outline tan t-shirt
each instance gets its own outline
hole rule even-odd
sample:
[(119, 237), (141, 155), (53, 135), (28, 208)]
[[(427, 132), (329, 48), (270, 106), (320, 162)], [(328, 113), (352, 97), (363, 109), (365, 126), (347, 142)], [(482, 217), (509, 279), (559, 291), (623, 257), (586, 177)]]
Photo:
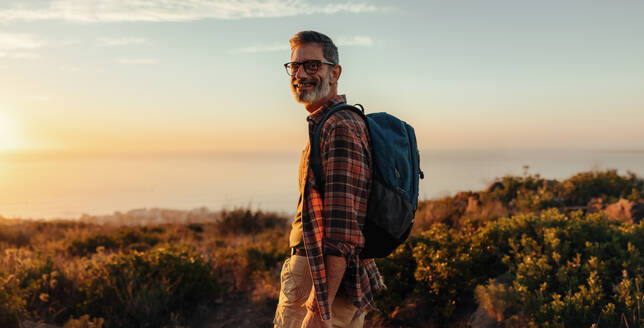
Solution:
[(299, 183), (299, 196), (296, 215), (293, 220), (292, 226), (289, 238), (289, 246), (293, 248), (294, 247), (302, 246), (303, 241), (302, 234), (302, 217), (303, 199), (304, 189), (308, 172), (309, 162), (310, 145), (308, 142), (306, 146), (302, 152), (299, 169), (299, 175), (298, 179)]

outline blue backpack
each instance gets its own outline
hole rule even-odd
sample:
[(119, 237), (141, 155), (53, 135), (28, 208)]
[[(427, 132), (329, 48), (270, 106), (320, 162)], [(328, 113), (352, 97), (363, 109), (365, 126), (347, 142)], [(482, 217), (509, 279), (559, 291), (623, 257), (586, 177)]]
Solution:
[(360, 258), (375, 258), (386, 257), (405, 241), (411, 232), (418, 200), (419, 178), (424, 178), (423, 173), (419, 167), (419, 156), (414, 129), (410, 125), (387, 113), (374, 113), (365, 115), (363, 107), (358, 104), (359, 108), (345, 104), (339, 104), (330, 109), (317, 127), (315, 133), (311, 138), (311, 148), (310, 163), (317, 182), (321, 185), (322, 164), (320, 156), (320, 135), (323, 125), (331, 115), (340, 110), (352, 110), (360, 115), (364, 119), (371, 138), (373, 173), (372, 187), (368, 202), (368, 206), (363, 233), (365, 237), (365, 245), (360, 254)]

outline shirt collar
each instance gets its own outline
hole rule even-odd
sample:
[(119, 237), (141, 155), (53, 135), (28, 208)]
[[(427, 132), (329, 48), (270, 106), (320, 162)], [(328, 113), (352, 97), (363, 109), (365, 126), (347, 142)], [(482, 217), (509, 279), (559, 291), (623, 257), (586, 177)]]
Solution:
[(332, 98), (326, 103), (312, 113), (307, 117), (307, 121), (311, 122), (316, 125), (321, 121), (329, 110), (336, 105), (342, 103), (346, 103), (346, 95), (337, 95)]

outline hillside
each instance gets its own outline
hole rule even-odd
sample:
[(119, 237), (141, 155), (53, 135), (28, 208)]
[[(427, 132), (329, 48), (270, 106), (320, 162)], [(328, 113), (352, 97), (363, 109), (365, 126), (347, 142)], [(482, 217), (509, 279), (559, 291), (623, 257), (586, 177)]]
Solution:
[[(483, 191), (466, 191), (454, 196), (420, 202), (412, 237), (391, 256), (377, 261), (389, 288), (377, 296), (377, 304), (384, 313), (370, 313), (366, 327), (592, 327), (637, 327), (643, 324), (640, 308), (644, 300), (644, 237), (643, 208), (644, 180), (632, 174), (623, 176), (609, 170), (600, 172), (583, 172), (562, 181), (544, 179), (537, 175), (503, 177)], [(288, 256), (287, 239), (290, 220), (282, 215), (242, 209), (214, 212), (203, 209), (184, 211), (153, 209), (113, 214), (118, 220), (87, 216), (78, 221), (38, 221), (0, 220), (0, 327), (16, 327), (41, 322), (64, 327), (231, 327), (270, 327), (279, 289), (279, 273), (283, 260)]]

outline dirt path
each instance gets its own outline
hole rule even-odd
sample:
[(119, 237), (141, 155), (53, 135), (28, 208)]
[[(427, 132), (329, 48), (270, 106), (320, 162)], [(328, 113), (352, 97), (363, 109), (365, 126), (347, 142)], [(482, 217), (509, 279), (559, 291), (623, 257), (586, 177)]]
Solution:
[(274, 301), (268, 301), (261, 303), (251, 302), (247, 295), (241, 294), (233, 294), (227, 296), (224, 301), (218, 304), (214, 312), (203, 325), (199, 327), (212, 328), (264, 328), (262, 327), (273, 328), (272, 320), (277, 303)]
[[(251, 302), (247, 295), (241, 294), (236, 294), (226, 297), (226, 301), (219, 304), (212, 315), (208, 317), (202, 325), (198, 325), (199, 327), (212, 328), (273, 328), (272, 322), (274, 315), (277, 302), (273, 300), (267, 301), (263, 303), (257, 303)], [(368, 316), (364, 326), (370, 328), (385, 327), (380, 323), (376, 323)]]

